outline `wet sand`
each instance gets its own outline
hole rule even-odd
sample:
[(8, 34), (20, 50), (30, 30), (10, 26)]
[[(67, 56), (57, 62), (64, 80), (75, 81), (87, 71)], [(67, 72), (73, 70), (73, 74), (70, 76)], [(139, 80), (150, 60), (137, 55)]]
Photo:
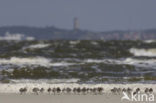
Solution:
[(62, 95), (51, 95), (45, 94), (39, 95), (27, 94), (23, 95), (17, 94), (0, 94), (0, 103), (155, 103), (153, 102), (132, 102), (125, 100), (121, 101), (121, 99), (122, 95), (102, 94), (104, 95), (64, 95), (66, 94)]

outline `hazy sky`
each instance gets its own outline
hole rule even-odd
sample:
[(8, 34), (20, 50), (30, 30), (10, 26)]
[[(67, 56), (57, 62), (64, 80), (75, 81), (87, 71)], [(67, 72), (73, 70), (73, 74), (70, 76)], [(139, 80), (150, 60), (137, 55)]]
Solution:
[(73, 24), (73, 19), (74, 17), (78, 17), (80, 23), (80, 27), (81, 29), (85, 29), (99, 31), (116, 30), (139, 29), (152, 28), (156, 28), (156, 0), (0, 0), (0, 26), (13, 25), (17, 25), (38, 26), (55, 26), (61, 28), (72, 29)]

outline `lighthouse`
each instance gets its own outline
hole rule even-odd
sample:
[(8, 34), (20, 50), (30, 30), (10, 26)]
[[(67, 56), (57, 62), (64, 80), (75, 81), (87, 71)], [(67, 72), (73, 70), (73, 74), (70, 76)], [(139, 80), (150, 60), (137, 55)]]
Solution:
[(76, 16), (73, 21), (73, 28), (74, 30), (78, 30), (79, 29), (79, 25), (78, 18)]

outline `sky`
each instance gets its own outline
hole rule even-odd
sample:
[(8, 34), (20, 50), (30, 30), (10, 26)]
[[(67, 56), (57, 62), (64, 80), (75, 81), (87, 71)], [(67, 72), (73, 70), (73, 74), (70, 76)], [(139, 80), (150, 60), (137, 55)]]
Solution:
[(77, 17), (79, 21), (79, 28), (85, 30), (100, 31), (121, 30), (139, 30), (152, 28), (156, 28), (156, 0), (0, 0), (0, 26), (11, 26), (16, 25), (35, 26), (39, 27), (52, 26), (59, 27), (57, 28), (72, 29), (73, 27), (73, 17)]

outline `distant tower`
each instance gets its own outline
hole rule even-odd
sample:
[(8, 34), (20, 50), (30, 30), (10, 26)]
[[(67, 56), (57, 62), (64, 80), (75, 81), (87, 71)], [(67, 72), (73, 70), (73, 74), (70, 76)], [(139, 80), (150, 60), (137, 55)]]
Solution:
[(78, 30), (79, 28), (79, 24), (77, 16), (76, 18), (75, 16), (73, 24), (73, 28), (74, 30)]

